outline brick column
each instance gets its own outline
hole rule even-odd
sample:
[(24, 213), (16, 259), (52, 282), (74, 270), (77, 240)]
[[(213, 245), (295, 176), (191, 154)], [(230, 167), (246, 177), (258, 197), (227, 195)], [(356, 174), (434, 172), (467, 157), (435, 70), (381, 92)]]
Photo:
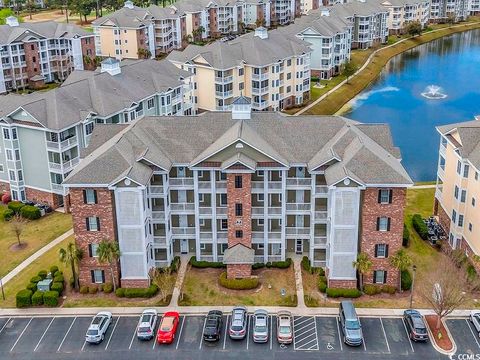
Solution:
[(29, 79), (36, 75), (41, 75), (41, 71), (40, 56), (38, 48), (38, 44), (35, 42), (28, 42), (24, 44), (25, 57), (26, 65), (26, 71), (28, 75), (28, 79)]
[[(94, 36), (83, 38), (81, 40), (82, 55), (83, 59), (83, 63), (85, 70), (95, 70), (96, 67), (94, 61), (96, 54)], [(89, 57), (92, 60), (87, 64), (85, 61), (85, 56)]]

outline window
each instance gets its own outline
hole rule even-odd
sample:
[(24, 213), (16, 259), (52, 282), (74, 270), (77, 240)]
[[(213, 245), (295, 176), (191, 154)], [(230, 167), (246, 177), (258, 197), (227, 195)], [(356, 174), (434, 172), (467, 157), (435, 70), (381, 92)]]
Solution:
[(201, 243), (200, 246), (200, 250), (206, 250), (206, 244), (205, 243)]
[(460, 201), (463, 203), (467, 202), (466, 201), (466, 190), (462, 190), (461, 193)]
[(97, 217), (87, 217), (86, 220), (86, 225), (87, 231), (99, 231), (100, 229), (100, 219)]
[(202, 203), (205, 201), (205, 198), (203, 193), (200, 193), (199, 196), (199, 202)]
[(148, 109), (152, 109), (154, 106), (154, 98), (150, 98), (152, 99), (148, 99), (147, 103), (147, 107)]
[(243, 231), (241, 230), (236, 230), (235, 235), (236, 238), (243, 238)]
[(84, 191), (83, 189), (83, 194), (84, 204), (97, 204), (97, 191), (93, 189), (85, 189)]
[(203, 226), (201, 227), (205, 226), (205, 219), (199, 219), (199, 226)]
[(238, 75), (241, 76), (245, 75), (244, 74), (244, 69), (242, 68), (241, 67), (238, 71)]
[(478, 182), (479, 177), (479, 173), (477, 172), (475, 172), (475, 180), (477, 180)]
[(17, 139), (17, 132), (16, 128), (12, 128), (12, 139)]
[(377, 231), (389, 231), (390, 229), (390, 218), (388, 217), (378, 217), (377, 220)]
[(227, 230), (228, 228), (228, 220), (226, 219), (221, 219), (221, 230)]
[(15, 171), (11, 170), (9, 170), (9, 175), (10, 181), (16, 181), (16, 176)]
[(6, 140), (10, 139), (10, 134), (9, 129), (5, 128), (4, 127), (3, 132), (4, 139), (8, 139)]
[(258, 170), (257, 172), (257, 176), (260, 177), (264, 177), (264, 171), (262, 170)]
[(264, 219), (257, 219), (257, 223), (259, 226), (263, 226), (264, 224)]
[(244, 82), (240, 82), (239, 85), (239, 91), (245, 90), (244, 89)]
[(4, 172), (4, 167), (1, 163), (0, 166), (0, 172), (4, 173), (2, 172)]
[(236, 203), (235, 206), (235, 215), (238, 216), (242, 216), (243, 214), (243, 208), (241, 203)]
[(388, 189), (380, 189), (378, 192), (378, 203), (384, 204), (391, 203), (392, 201), (392, 190)]
[(470, 222), (468, 227), (470, 232), (472, 232), (473, 228), (472, 222), (471, 224)]
[(259, 202), (263, 202), (264, 200), (264, 195), (263, 193), (259, 193), (258, 195), (257, 193), (257, 198)]
[(386, 244), (376, 244), (375, 247), (375, 257), (378, 258), (387, 258), (388, 256), (388, 245)]
[(227, 204), (227, 194), (223, 193), (221, 194), (220, 195), (220, 205), (222, 206), (226, 206)]
[(468, 178), (469, 172), (469, 165), (465, 164), (467, 165), (464, 165), (463, 177), (466, 178)]
[(90, 135), (93, 131), (94, 127), (94, 124), (95, 123), (91, 122), (85, 125), (85, 129), (86, 135)]
[(243, 180), (241, 175), (237, 175), (236, 177), (235, 175), (235, 188), (238, 189), (242, 188), (242, 180)]
[(459, 195), (459, 190), (458, 186), (455, 185), (454, 191), (454, 195), (455, 199), (459, 200), (458, 199)]
[(292, 61), (293, 60), (289, 59), (287, 61), (287, 66), (291, 66)]
[(452, 212), (452, 222), (455, 223), (456, 223), (456, 220), (457, 214), (455, 209), (453, 209)]
[(458, 159), (457, 164), (457, 172), (460, 176), (461, 173), (462, 165), (460, 161)]
[(98, 257), (98, 244), (95, 244), (91, 243), (93, 244), (89, 244), (88, 251), (89, 249), (89, 256), (92, 257)]
[(105, 275), (103, 270), (91, 270), (91, 277), (92, 283), (100, 284), (105, 282)]
[(23, 174), (22, 170), (18, 170), (18, 181), (23, 181)]
[(458, 220), (458, 225), (459, 227), (463, 227), (464, 217), (464, 215), (460, 214), (459, 213)]
[(6, 154), (7, 160), (12, 161), (13, 161), (13, 157), (12, 150), (8, 149), (6, 149)]
[(378, 284), (384, 284), (386, 283), (387, 273), (386, 271), (382, 270), (375, 270), (373, 274), (373, 283)]
[(473, 196), (471, 201), (472, 207), (475, 207), (476, 203), (476, 200)]

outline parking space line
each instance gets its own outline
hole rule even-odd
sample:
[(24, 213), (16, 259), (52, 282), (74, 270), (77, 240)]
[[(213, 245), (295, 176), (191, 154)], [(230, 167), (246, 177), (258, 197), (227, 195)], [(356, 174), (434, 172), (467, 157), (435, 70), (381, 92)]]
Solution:
[(46, 329), (38, 342), (33, 351), (35, 352), (39, 346), (41, 342), (45, 336), (51, 325), (55, 319), (55, 318), (54, 316), (48, 325)]
[(152, 347), (152, 350), (154, 350), (156, 346), (157, 342), (157, 335), (156, 337), (155, 335), (154, 340)]
[(73, 326), (74, 322), (76, 321), (77, 317), (75, 317), (72, 322), (66, 333), (61, 342), (57, 350), (57, 352), (59, 352), (64, 342), (70, 331)]
[(305, 348), (310, 344), (311, 344), (311, 343), (316, 341), (316, 339), (313, 339), (308, 342), (302, 345), (301, 344), (302, 350), (313, 350), (317, 347), (315, 346), (309, 348)]
[[(313, 336), (317, 334), (312, 333), (303, 338), (297, 341), (296, 344), (297, 346), (295, 347), (301, 347), (305, 346), (303, 345), (298, 346), (298, 344), (303, 342), (304, 340), (308, 339)], [(308, 344), (310, 342), (309, 340)]]
[(313, 324), (310, 323), (306, 325), (301, 327), (302, 328), (297, 329), (297, 335), (300, 335), (299, 332), (304, 329), (309, 327)]
[(203, 335), (205, 330), (206, 322), (207, 318), (205, 316), (205, 318), (202, 331), (200, 342), (199, 349), (201, 350), (203, 342)]
[(383, 332), (386, 342), (387, 348), (389, 353), (391, 353), (391, 352), (388, 340), (385, 329), (383, 323), (382, 318), (380, 318), (380, 320)]
[[(136, 326), (135, 328), (129, 345), (129, 350), (131, 349), (133, 342), (134, 341), (137, 330)], [(156, 340), (154, 335), (154, 341)]]
[(117, 326), (119, 322), (121, 317), (119, 316), (116, 321), (111, 333), (107, 342), (106, 347), (105, 345), (105, 350), (107, 350), (113, 335)]
[(225, 350), (226, 345), (226, 341), (228, 329), (229, 317), (229, 315), (227, 315), (227, 320), (225, 326), (225, 332), (223, 344), (223, 350)]
[(250, 324), (250, 320), (252, 315), (249, 315), (247, 321), (247, 335), (246, 333), (247, 338), (247, 342), (246, 347), (248, 351), (249, 345), (249, 341), (250, 335), (249, 337)]
[(342, 338), (341, 340), (340, 329), (338, 316), (336, 319), (337, 327), (339, 342), (341, 351), (343, 351)]
[(0, 330), (0, 335), (2, 333), (4, 329), (11, 320), (11, 317), (10, 319), (9, 317), (7, 321)]
[(315, 350), (319, 350), (318, 331), (317, 333), (316, 319), (317, 318), (313, 317), (314, 323), (315, 332), (316, 342), (316, 346)]
[(270, 315), (270, 350), (272, 350), (273, 333), (273, 317), (274, 316)]
[(308, 317), (301, 316), (303, 317), (296, 318), (298, 319), (297, 321), (303, 318), (305, 318), (305, 320), (300, 322), (301, 323), (295, 322), (295, 317), (294, 320), (294, 326), (299, 325), (310, 320), (310, 318)]
[(411, 346), (412, 352), (416, 352), (414, 350), (413, 344), (411, 340), (407, 329), (404, 321), (403, 318), (401, 320), (404, 327), (405, 331), (406, 334), (408, 339)]
[[(185, 320), (185, 315), (182, 320), (181, 327), (180, 325), (179, 335), (177, 341), (176, 347), (174, 348), (178, 349), (179, 343), (181, 337), (184, 324)], [(203, 339), (203, 335), (202, 333), (202, 337)]]
[(467, 323), (467, 325), (478, 347), (480, 348), (480, 345), (478, 341), (477, 342), (477, 338), (470, 325), (470, 321), (466, 319), (465, 320)]
[[(308, 329), (302, 331), (298, 330), (297, 329), (296, 336), (300, 336), (306, 333), (307, 333), (313, 329), (314, 327), (312, 329), (312, 324), (309, 324), (309, 328), (306, 328)], [(303, 329), (306, 327), (302, 328)]]
[(85, 341), (87, 340), (85, 340), (82, 346), (81, 351), (83, 352), (87, 342)]
[(10, 352), (12, 352), (16, 345), (19, 341), (26, 330), (33, 319), (33, 317), (31, 318), (30, 319), (25, 327), (18, 338), (17, 339), (14, 344), (10, 350)]

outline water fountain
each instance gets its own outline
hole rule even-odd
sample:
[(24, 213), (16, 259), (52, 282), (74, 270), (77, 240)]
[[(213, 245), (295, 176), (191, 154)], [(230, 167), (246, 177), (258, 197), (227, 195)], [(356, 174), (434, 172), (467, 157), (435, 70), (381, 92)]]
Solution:
[(435, 85), (430, 85), (426, 87), (425, 91), (420, 94), (427, 99), (431, 99), (435, 100), (439, 99), (443, 99), (447, 97), (448, 96), (441, 91), (444, 90), (440, 87)]

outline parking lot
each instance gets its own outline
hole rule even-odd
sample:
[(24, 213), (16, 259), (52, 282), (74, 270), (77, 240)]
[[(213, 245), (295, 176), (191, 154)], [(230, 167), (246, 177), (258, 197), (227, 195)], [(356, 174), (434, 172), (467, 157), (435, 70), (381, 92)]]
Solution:
[[(169, 345), (159, 345), (154, 341), (139, 341), (136, 337), (136, 327), (139, 317), (129, 316), (114, 317), (103, 342), (98, 345), (91, 345), (85, 342), (85, 334), (92, 317), (68, 317), (0, 318), (0, 359), (7, 359), (152, 359), (156, 358), (177, 359), (222, 359), (226, 356), (233, 359), (259, 358), (286, 359), (298, 358), (303, 359), (323, 358), (328, 359), (385, 359), (389, 358), (436, 359), (446, 358), (434, 349), (430, 343), (412, 343), (408, 337), (402, 318), (376, 318), (362, 317), (361, 322), (365, 340), (362, 346), (354, 348), (343, 344), (339, 322), (336, 317), (306, 316), (294, 316), (294, 342), (290, 345), (279, 345), (275, 338), (277, 319), (274, 314), (269, 317), (270, 338), (266, 344), (257, 344), (252, 341), (253, 318), (250, 314), (246, 338), (241, 341), (231, 340), (227, 334), (227, 326), (230, 316), (224, 315), (220, 342), (209, 343), (202, 340), (202, 334), (205, 322), (205, 316), (181, 316), (179, 326), (173, 344)], [(480, 352), (480, 346), (477, 338), (465, 319), (447, 320), (460, 351), (476, 353)]]

